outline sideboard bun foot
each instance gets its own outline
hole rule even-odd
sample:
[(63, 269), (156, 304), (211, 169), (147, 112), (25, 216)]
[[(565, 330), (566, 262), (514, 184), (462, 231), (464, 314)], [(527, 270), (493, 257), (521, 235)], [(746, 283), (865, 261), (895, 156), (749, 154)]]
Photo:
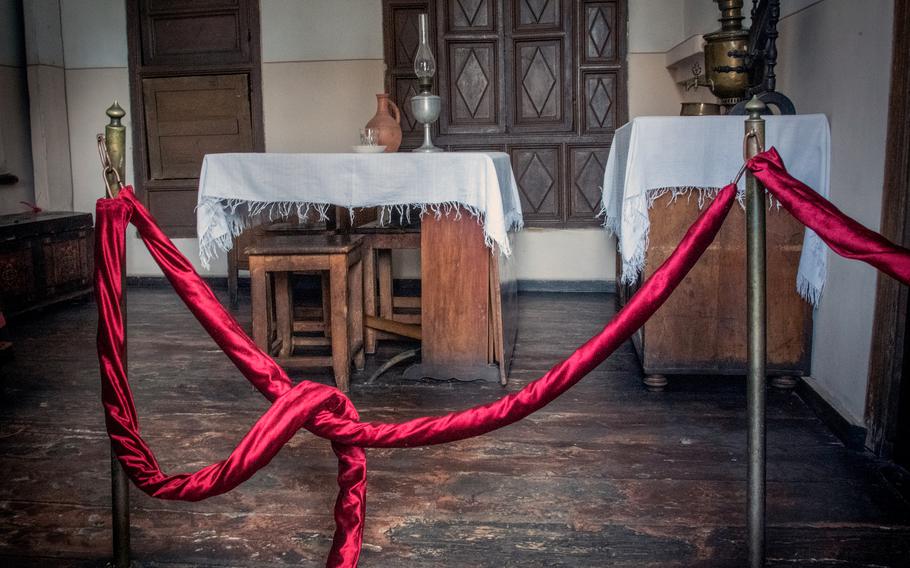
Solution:
[(793, 376), (789, 375), (783, 375), (779, 376), (774, 376), (770, 378), (770, 384), (775, 388), (781, 390), (790, 390), (794, 389), (797, 384), (797, 378)]
[(647, 389), (652, 392), (663, 392), (668, 383), (666, 376), (658, 374), (652, 374), (650, 375), (646, 375), (642, 380)]

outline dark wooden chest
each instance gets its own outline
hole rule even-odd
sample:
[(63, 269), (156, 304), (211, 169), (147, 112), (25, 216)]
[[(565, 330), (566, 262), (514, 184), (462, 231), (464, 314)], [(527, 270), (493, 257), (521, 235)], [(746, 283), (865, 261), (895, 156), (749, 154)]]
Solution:
[(37, 308), (90, 293), (92, 289), (93, 251), (93, 231), (92, 216), (87, 213), (55, 212), (44, 212), (36, 214), (30, 213), (0, 216), (0, 308), (6, 316), (12, 316)]

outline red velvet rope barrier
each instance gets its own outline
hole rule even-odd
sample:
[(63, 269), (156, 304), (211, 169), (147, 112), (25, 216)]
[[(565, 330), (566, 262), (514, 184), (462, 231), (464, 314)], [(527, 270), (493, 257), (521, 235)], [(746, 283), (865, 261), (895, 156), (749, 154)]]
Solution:
[[(260, 351), (220, 303), (185, 258), (166, 237), (128, 187), (117, 198), (98, 200), (96, 228), (96, 295), (99, 314), (98, 349), (102, 380), (102, 397), (110, 439), (121, 464), (135, 484), (146, 493), (164, 499), (199, 500), (231, 490), (267, 464), (297, 431), (303, 428), (330, 440), (339, 461), (339, 491), (335, 507), (336, 531), (326, 566), (354, 568), (360, 555), (366, 496), (366, 447), (407, 447), (443, 443), (480, 435), (515, 422), (550, 403), (602, 362), (659, 308), (714, 239), (735, 197), (734, 185), (725, 187), (689, 230), (674, 252), (605, 328), (541, 378), (492, 403), (441, 416), (419, 418), (401, 423), (361, 423), (352, 402), (337, 389), (305, 380), (294, 387), (287, 375), (272, 359)], [(191, 473), (168, 475), (162, 472), (153, 454), (140, 435), (139, 424), (123, 361), (124, 333), (121, 309), (126, 226), (133, 222), (150, 252), (186, 305), (241, 372), (272, 404), (226, 459)], [(777, 152), (772, 149), (752, 159), (747, 165), (794, 216), (811, 228), (840, 255), (866, 261), (906, 283), (910, 280), (910, 252), (853, 221), (809, 188), (788, 175)]]
[[(231, 490), (266, 465), (301, 427), (330, 440), (339, 460), (339, 492), (335, 508), (336, 532), (326, 566), (355, 567), (359, 558), (364, 520), (366, 485), (366, 461), (363, 447), (405, 447), (442, 443), (479, 435), (515, 422), (549, 403), (595, 368), (645, 322), (667, 298), (713, 240), (733, 202), (735, 191), (732, 185), (725, 188), (689, 230), (677, 249), (603, 330), (541, 378), (492, 403), (441, 416), (420, 418), (399, 424), (361, 423), (351, 401), (335, 388), (305, 380), (294, 387), (280, 366), (257, 348), (232, 317), (227, 313), (186, 259), (163, 234), (145, 208), (136, 199), (130, 188), (123, 189), (117, 198), (98, 200), (96, 228), (96, 295), (99, 314), (98, 349), (102, 380), (102, 398), (110, 440), (121, 464), (136, 485), (150, 495), (165, 499), (199, 500)], [(140, 435), (139, 424), (123, 361), (124, 333), (121, 309), (126, 226), (133, 222), (149, 250), (185, 304), (244, 376), (273, 403), (226, 459), (191, 473), (168, 475), (162, 472), (153, 454)]]
[(905, 284), (910, 284), (910, 250), (894, 243), (847, 216), (830, 202), (787, 172), (782, 159), (776, 149), (772, 148), (757, 155), (748, 162), (747, 166), (766, 188), (794, 217), (817, 233), (830, 248), (843, 257), (863, 261), (886, 273)]

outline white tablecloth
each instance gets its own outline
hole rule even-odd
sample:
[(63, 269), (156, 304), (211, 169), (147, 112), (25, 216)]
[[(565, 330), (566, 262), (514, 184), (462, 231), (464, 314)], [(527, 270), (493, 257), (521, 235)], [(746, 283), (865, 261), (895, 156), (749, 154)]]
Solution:
[(523, 223), (518, 191), (508, 155), (504, 153), (453, 153), (428, 154), (408, 153), (371, 154), (210, 154), (204, 158), (200, 178), (197, 211), (197, 227), (201, 260), (205, 266), (221, 251), (229, 251), (234, 236), (239, 235), (253, 216), (262, 213), (285, 216), (295, 212), (300, 216), (316, 209), (324, 219), (328, 205), (339, 205), (347, 208), (384, 206), (386, 219), (392, 210), (407, 217), (413, 207), (423, 214), (428, 210), (437, 215), (463, 209), (482, 222), (487, 246), (496, 245), (502, 254), (511, 255), (508, 231), (521, 228)]
[[(644, 265), (650, 225), (648, 210), (656, 198), (668, 192), (676, 196), (697, 190), (699, 199), (731, 182), (742, 165), (742, 146), (745, 116), (710, 116), (706, 117), (639, 117), (617, 130), (605, 170), (602, 213), (605, 217), (605, 227), (617, 235), (622, 262), (622, 282), (629, 283), (636, 281)], [(826, 197), (829, 192), (830, 130), (825, 114), (766, 117), (766, 147), (777, 147), (790, 173)], [(826, 247), (813, 231), (806, 229), (796, 288), (803, 297), (816, 305), (823, 288), (827, 269)], [(744, 180), (739, 187), (742, 192)]]

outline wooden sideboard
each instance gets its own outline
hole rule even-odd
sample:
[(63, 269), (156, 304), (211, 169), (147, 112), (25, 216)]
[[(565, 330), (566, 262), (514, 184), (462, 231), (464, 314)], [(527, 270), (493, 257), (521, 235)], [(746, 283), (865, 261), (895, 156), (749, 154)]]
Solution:
[[(654, 390), (661, 390), (667, 381), (666, 374), (745, 374), (747, 366), (746, 337), (746, 313), (745, 222), (743, 209), (735, 203), (721, 231), (698, 263), (666, 302), (632, 338), (645, 374), (644, 383)], [(767, 214), (767, 295), (768, 299), (767, 368), (779, 386), (787, 386), (793, 381), (789, 377), (808, 375), (810, 370), (812, 327), (812, 307), (796, 292), (796, 280), (804, 233), (802, 225), (783, 209), (772, 207)], [(666, 195), (656, 200), (650, 211), (650, 236), (643, 278), (648, 278), (669, 256), (700, 212), (695, 198), (680, 197), (670, 204), (671, 195)], [(623, 305), (638, 286), (619, 286), (619, 300)]]
[(89, 213), (44, 212), (36, 214), (30, 213), (0, 216), (0, 310), (9, 317), (31, 310), (91, 293), (92, 289), (93, 253), (93, 228), (92, 217)]

